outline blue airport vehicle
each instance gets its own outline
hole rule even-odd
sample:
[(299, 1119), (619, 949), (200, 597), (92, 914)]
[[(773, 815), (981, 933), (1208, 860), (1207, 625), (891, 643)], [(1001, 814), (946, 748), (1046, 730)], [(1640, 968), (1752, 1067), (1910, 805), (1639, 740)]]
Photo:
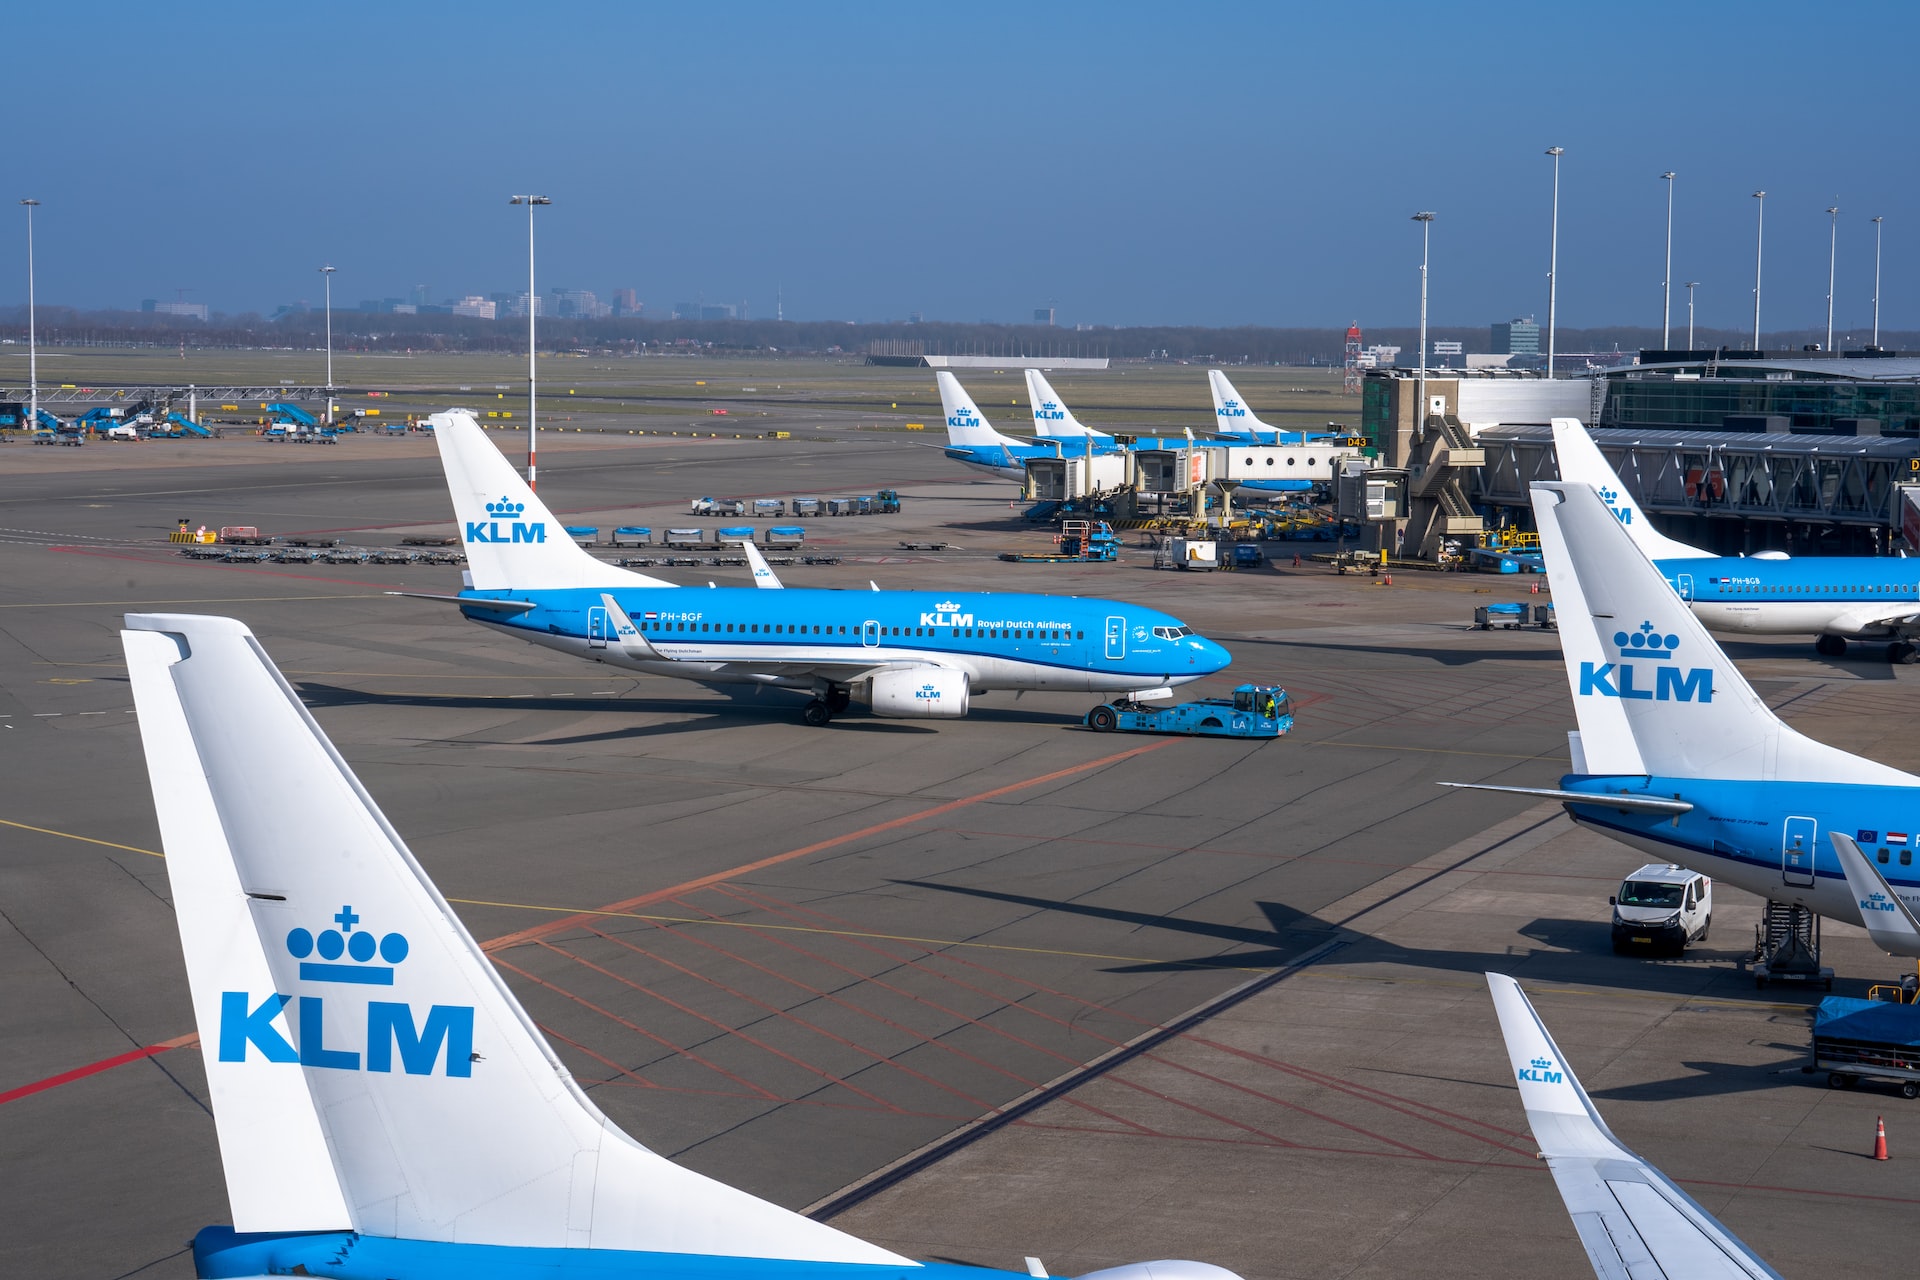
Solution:
[(1098, 732), (1134, 732), (1246, 738), (1276, 738), (1290, 732), (1295, 723), (1287, 690), (1278, 685), (1244, 684), (1237, 687), (1230, 698), (1203, 699), (1164, 706), (1151, 702), (1124, 699), (1094, 707), (1083, 719), (1084, 724)]
[(58, 432), (65, 428), (67, 424), (43, 407), (38, 409), (34, 416), (34, 420), (41, 429)]
[(269, 412), (276, 414), (284, 421), (294, 423), (304, 427), (312, 427), (317, 425), (317, 418), (297, 406), (284, 403), (273, 403), (268, 406)]

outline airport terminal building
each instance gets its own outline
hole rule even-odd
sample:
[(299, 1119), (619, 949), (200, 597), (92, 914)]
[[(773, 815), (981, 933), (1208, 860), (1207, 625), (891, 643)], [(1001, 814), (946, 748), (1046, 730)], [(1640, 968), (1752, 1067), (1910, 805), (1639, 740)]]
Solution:
[(1639, 364), (1553, 380), (1523, 375), (1427, 377), (1428, 396), (1444, 405), (1423, 431), (1415, 428), (1418, 378), (1403, 369), (1371, 376), (1364, 390), (1363, 423), (1385, 467), (1405, 469), (1408, 479), (1407, 516), (1387, 535), (1403, 554), (1431, 557), (1446, 540), (1469, 541), (1488, 529), (1510, 524), (1531, 528), (1528, 484), (1557, 478), (1548, 422), (1569, 415), (1596, 427), (1595, 438), (1643, 507), (1670, 536), (1723, 553), (1884, 553), (1901, 547), (1902, 486), (1920, 483), (1920, 359), (1901, 357), (1806, 358), (1700, 352), (1646, 352)]

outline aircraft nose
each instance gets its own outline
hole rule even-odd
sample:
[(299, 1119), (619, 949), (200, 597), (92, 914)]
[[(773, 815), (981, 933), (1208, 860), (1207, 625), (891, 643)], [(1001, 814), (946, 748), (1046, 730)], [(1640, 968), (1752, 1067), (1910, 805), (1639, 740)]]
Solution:
[(1223, 646), (1211, 640), (1202, 638), (1197, 641), (1197, 665), (1203, 667), (1207, 674), (1219, 671), (1227, 667), (1232, 662), (1232, 655)]

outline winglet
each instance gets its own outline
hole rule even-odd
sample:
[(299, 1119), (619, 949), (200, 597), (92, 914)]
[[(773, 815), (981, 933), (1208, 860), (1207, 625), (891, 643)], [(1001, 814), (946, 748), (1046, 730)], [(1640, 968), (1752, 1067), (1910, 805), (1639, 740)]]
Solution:
[(745, 554), (757, 587), (764, 589), (783, 589), (784, 585), (777, 577), (752, 539), (748, 538), (739, 543)]
[(1830, 837), (1851, 892), (1860, 910), (1862, 922), (1873, 942), (1889, 954), (1920, 958), (1920, 923), (1908, 903), (1899, 896), (1853, 838), (1836, 831)]
[(1658, 1170), (1623, 1145), (1610, 1131), (1517, 982), (1503, 974), (1485, 974), (1530, 1129), (1550, 1170), (1596, 1276), (1603, 1280), (1628, 1280), (1633, 1277), (1724, 1278), (1728, 1280), (1780, 1280), (1778, 1273)]
[(670, 660), (653, 647), (610, 593), (601, 593), (601, 599), (623, 651), (630, 657), (641, 660)]

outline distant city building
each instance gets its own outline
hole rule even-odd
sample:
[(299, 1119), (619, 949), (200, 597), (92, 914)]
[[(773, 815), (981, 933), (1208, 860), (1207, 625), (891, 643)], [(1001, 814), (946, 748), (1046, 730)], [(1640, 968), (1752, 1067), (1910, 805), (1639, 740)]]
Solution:
[(410, 300), (416, 307), (425, 305), (430, 302), (430, 287), (426, 284), (416, 284), (410, 292)]
[(643, 306), (637, 295), (637, 291), (631, 288), (621, 288), (613, 291), (611, 297), (611, 314), (615, 317), (637, 317), (642, 314)]
[(1035, 324), (1051, 327), (1055, 325), (1055, 308), (1051, 307), (1033, 309), (1033, 320)]
[(1540, 327), (1531, 316), (1493, 324), (1491, 328), (1491, 345), (1493, 354), (1508, 355), (1537, 355), (1540, 351)]
[(394, 302), (388, 309), (390, 314), (403, 315), (417, 314), (420, 309), (416, 304), (404, 302)]
[(476, 295), (469, 295), (452, 304), (452, 314), (486, 319), (491, 320), (496, 318), (497, 306), (496, 302)]
[(555, 288), (550, 291), (549, 296), (552, 301), (552, 314), (560, 318), (592, 319), (605, 317), (612, 313), (612, 307), (601, 302), (593, 291), (588, 290)]
[(143, 299), (141, 303), (141, 311), (149, 313), (171, 315), (207, 321), (210, 316), (207, 304), (188, 303), (183, 301), (165, 302), (152, 299)]
[[(494, 293), (492, 299), (496, 305), (496, 318), (526, 318), (528, 313), (528, 295), (523, 291), (516, 293)], [(549, 312), (544, 300), (536, 295), (533, 300), (533, 312), (536, 317), (545, 315)]]

